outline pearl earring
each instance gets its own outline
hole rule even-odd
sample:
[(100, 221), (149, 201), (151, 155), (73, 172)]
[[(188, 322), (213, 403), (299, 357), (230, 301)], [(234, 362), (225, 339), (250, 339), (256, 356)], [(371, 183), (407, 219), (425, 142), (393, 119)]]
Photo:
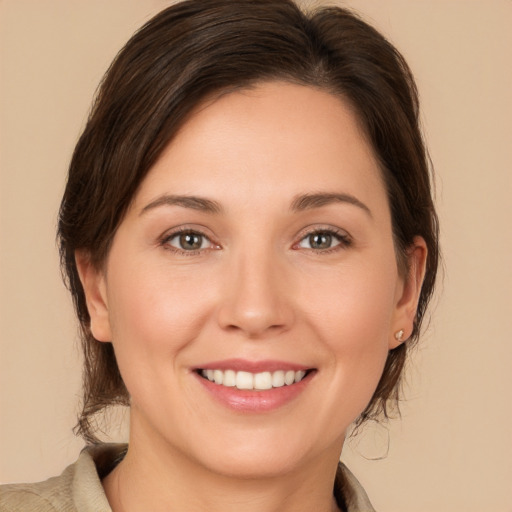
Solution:
[(401, 329), (400, 330), (396, 332), (394, 336), (397, 341), (402, 342), (403, 340), (404, 331), (405, 330)]

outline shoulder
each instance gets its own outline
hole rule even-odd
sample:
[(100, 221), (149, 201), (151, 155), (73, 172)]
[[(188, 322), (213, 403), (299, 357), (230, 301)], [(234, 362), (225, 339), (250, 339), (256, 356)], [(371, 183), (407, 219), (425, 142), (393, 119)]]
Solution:
[(84, 449), (75, 463), (67, 467), (60, 476), (54, 477), (42, 482), (27, 484), (12, 484), (0, 486), (0, 512), (84, 512), (93, 510), (97, 512), (112, 512), (102, 488), (101, 480), (125, 454), (126, 450), (126, 445), (99, 445)]
[(31, 484), (13, 484), (0, 486), (0, 512), (64, 512), (73, 511), (71, 486), (72, 480), (72, 472), (69, 466), (60, 476), (51, 478), (45, 481)]
[(347, 510), (347, 512), (375, 512), (375, 511), (364, 489), (357, 479), (345, 465), (340, 462), (337, 470), (334, 490), (334, 494), (339, 504), (343, 502), (342, 510)]

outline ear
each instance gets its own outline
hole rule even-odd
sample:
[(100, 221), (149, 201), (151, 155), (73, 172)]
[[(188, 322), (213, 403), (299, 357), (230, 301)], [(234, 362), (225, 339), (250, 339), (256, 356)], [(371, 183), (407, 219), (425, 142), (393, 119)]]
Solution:
[(401, 277), (397, 286), (395, 311), (392, 323), (392, 331), (389, 338), (389, 349), (395, 348), (410, 337), (413, 329), (417, 308), (426, 268), (426, 262), (428, 251), (426, 243), (422, 237), (418, 236), (414, 238), (413, 243), (407, 251), (407, 274)]
[(89, 254), (84, 251), (75, 251), (75, 259), (80, 279), (85, 293), (87, 306), (90, 318), (90, 329), (95, 339), (102, 342), (110, 342), (112, 339), (106, 290), (106, 282), (104, 272), (98, 269), (91, 263)]

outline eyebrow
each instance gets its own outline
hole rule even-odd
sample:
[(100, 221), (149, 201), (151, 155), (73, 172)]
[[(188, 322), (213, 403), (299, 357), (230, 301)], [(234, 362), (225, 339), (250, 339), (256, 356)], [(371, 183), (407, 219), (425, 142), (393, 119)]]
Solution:
[[(352, 195), (343, 193), (313, 193), (309, 194), (303, 194), (296, 197), (291, 204), (291, 210), (298, 212), (321, 207), (334, 203), (346, 203), (357, 207), (363, 210), (372, 218), (372, 213), (368, 206)], [(213, 214), (218, 214), (223, 212), (223, 208), (218, 202), (205, 198), (197, 196), (179, 195), (163, 195), (148, 204), (141, 210), (140, 216), (150, 210), (163, 206), (179, 206), (200, 211)]]
[(317, 208), (335, 203), (346, 203), (357, 207), (361, 209), (371, 217), (372, 217), (372, 212), (368, 206), (351, 194), (341, 193), (313, 193), (309, 194), (298, 195), (293, 201), (290, 208), (294, 211), (302, 211)]
[(197, 210), (208, 213), (216, 214), (221, 213), (223, 209), (220, 204), (215, 201), (201, 197), (184, 195), (163, 195), (148, 204), (140, 211), (140, 216), (150, 210), (163, 206), (180, 206), (186, 208)]

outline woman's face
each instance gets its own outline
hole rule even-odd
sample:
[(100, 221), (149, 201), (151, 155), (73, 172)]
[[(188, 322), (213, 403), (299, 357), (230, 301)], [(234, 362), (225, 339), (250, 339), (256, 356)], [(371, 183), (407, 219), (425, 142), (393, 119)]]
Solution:
[(218, 473), (252, 476), (278, 474), (340, 453), (346, 429), (368, 404), (382, 373), (388, 350), (397, 344), (393, 334), (411, 321), (411, 293), (397, 270), (388, 201), (378, 165), (351, 109), (336, 97), (313, 88), (283, 83), (265, 83), (249, 90), (228, 94), (198, 109), (166, 149), (143, 182), (115, 236), (104, 273), (83, 270), (95, 338), (113, 343), (121, 373), (131, 396), (131, 442), (175, 454)]

